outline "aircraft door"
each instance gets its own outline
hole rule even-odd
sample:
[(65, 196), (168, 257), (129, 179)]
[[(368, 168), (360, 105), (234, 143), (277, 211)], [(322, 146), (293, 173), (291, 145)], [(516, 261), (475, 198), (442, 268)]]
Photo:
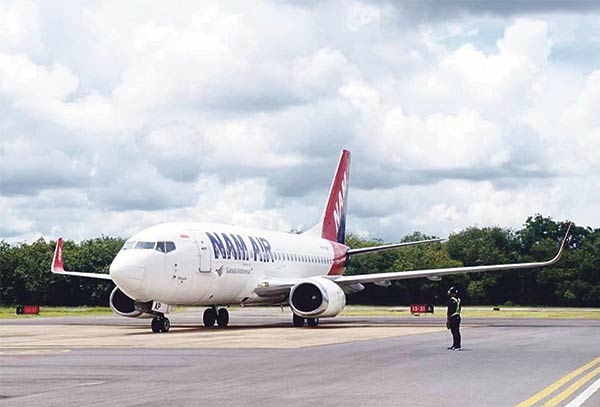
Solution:
[(205, 233), (199, 230), (192, 230), (192, 234), (194, 238), (198, 248), (199, 252), (199, 266), (197, 271), (201, 273), (209, 274), (212, 270), (212, 254), (209, 243), (208, 239)]
[(197, 242), (193, 240), (189, 239), (184, 239), (178, 244), (179, 264), (179, 274), (186, 277), (190, 277), (200, 269), (200, 251)]
[(212, 268), (212, 261), (211, 252), (205, 238), (200, 238), (197, 242), (200, 252), (200, 261), (199, 272), (204, 273), (210, 273)]

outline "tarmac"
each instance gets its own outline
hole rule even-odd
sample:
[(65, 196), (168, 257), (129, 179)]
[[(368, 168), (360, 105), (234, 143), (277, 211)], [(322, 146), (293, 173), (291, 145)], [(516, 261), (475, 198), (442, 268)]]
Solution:
[(230, 326), (226, 328), (205, 328), (201, 326), (202, 310), (194, 310), (170, 315), (172, 326), (170, 333), (152, 334), (149, 319), (129, 319), (116, 316), (39, 318), (0, 320), (0, 406), (233, 406), (308, 406), (516, 406), (567, 405), (600, 406), (600, 391), (594, 391), (594, 383), (600, 384), (600, 320), (528, 319), (465, 319), (463, 323), (463, 351), (447, 351), (451, 338), (441, 317), (340, 317), (322, 320), (317, 328), (292, 328), (290, 313), (274, 308), (248, 308), (232, 311)]

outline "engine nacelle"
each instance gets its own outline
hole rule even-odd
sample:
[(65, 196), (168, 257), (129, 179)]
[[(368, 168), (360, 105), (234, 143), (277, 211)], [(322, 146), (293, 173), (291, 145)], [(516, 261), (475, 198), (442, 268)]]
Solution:
[(289, 301), (292, 311), (297, 315), (304, 318), (323, 317), (334, 317), (342, 311), (346, 304), (346, 296), (342, 289), (334, 282), (325, 278), (314, 277), (303, 281), (292, 287), (290, 294)]
[(137, 305), (135, 301), (122, 292), (118, 287), (115, 287), (111, 293), (109, 301), (110, 308), (117, 314), (122, 316), (129, 317), (137, 317), (142, 316), (143, 312), (139, 310)]

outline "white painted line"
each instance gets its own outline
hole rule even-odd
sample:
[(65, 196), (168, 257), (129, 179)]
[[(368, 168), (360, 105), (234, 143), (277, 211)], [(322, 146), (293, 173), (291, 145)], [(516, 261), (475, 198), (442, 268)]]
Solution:
[(585, 401), (589, 398), (599, 389), (600, 389), (600, 379), (598, 379), (577, 397), (564, 407), (578, 407), (582, 406)]

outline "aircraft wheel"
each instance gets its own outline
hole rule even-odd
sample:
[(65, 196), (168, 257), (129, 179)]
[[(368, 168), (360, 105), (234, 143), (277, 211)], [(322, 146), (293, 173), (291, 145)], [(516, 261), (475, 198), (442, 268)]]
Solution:
[(217, 318), (216, 311), (212, 308), (208, 308), (204, 311), (203, 318), (203, 322), (205, 326), (206, 327), (210, 327), (214, 325)]
[(319, 318), (307, 318), (307, 322), (308, 326), (313, 327), (314, 327), (318, 326), (319, 322)]
[(152, 331), (153, 333), (157, 333), (161, 331), (159, 324), (160, 324), (160, 321), (158, 317), (154, 317), (152, 320), (151, 325)]
[(217, 323), (219, 327), (225, 327), (228, 325), (229, 319), (229, 315), (228, 310), (224, 308), (220, 308), (218, 311), (217, 318)]
[(303, 327), (305, 322), (305, 318), (298, 316), (295, 314), (293, 314), (293, 323), (294, 327)]
[(160, 324), (160, 328), (161, 332), (169, 332), (170, 328), (170, 320), (167, 318), (163, 318)]

